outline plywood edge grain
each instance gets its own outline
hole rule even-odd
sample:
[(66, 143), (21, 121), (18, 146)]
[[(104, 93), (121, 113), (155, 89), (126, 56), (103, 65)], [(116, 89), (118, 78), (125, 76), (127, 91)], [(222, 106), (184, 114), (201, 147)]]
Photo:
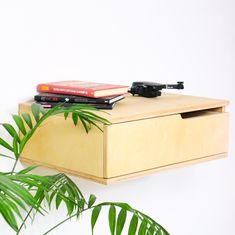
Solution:
[(106, 178), (107, 176), (107, 170), (108, 162), (107, 164), (108, 159), (108, 155), (107, 157), (108, 153), (107, 149), (108, 143), (108, 129), (107, 125), (104, 125), (103, 134), (103, 177)]
[(204, 162), (208, 162), (207, 161), (219, 159), (227, 157), (228, 153), (226, 152), (224, 153), (222, 153), (214, 155), (204, 157), (192, 160), (190, 160), (173, 164), (171, 164), (159, 167), (133, 173), (119, 176), (106, 179), (105, 184), (110, 184), (115, 183), (126, 180), (134, 179), (140, 177), (138, 176), (143, 176), (152, 174), (160, 171), (178, 168), (178, 167), (182, 167), (191, 165)]
[(95, 182), (103, 184), (107, 184), (107, 180), (103, 178), (99, 177), (98, 177), (81, 172), (79, 172), (68, 169), (62, 167), (58, 167), (50, 164), (46, 164), (43, 162), (38, 161), (29, 159), (22, 157), (20, 157), (20, 161), (28, 165), (40, 165), (40, 167), (47, 167), (54, 170), (68, 174), (76, 176), (78, 176), (85, 179), (94, 181)]
[(152, 174), (159, 171), (177, 168), (182, 166), (182, 167), (212, 160), (214, 160), (226, 157), (228, 153), (224, 152), (226, 153), (222, 153), (214, 155), (204, 157), (196, 159), (178, 163), (168, 165), (150, 169), (138, 172), (135, 172), (130, 174), (122, 175), (117, 177), (109, 178), (103, 178), (97, 177), (90, 175), (60, 167), (52, 166), (54, 165), (47, 164), (37, 161), (21, 157), (20, 156), (20, 161), (26, 164), (34, 165), (32, 164), (40, 165), (62, 172), (73, 175), (78, 176), (85, 179), (94, 181), (95, 182), (107, 185), (115, 183), (126, 180), (138, 178), (139, 176), (143, 176), (147, 175)]

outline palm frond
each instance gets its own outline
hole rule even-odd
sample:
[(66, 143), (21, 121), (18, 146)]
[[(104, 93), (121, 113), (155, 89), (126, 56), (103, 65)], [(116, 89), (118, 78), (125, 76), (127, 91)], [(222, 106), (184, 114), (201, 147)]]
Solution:
[(58, 114), (63, 113), (66, 120), (70, 113), (72, 115), (72, 119), (75, 126), (77, 125), (79, 120), (87, 133), (88, 133), (92, 126), (96, 126), (95, 127), (101, 130), (100, 124), (104, 125), (111, 124), (108, 120), (90, 111), (100, 111), (95, 108), (91, 106), (82, 104), (76, 104), (72, 106), (66, 107), (59, 105), (54, 107), (49, 110), (44, 109), (40, 104), (33, 103), (31, 107), (32, 118), (29, 113), (24, 112), (20, 115), (12, 115), (14, 121), (22, 136), (21, 140), (18, 134), (18, 130), (8, 123), (3, 123), (1, 124), (13, 139), (12, 144), (8, 143), (4, 139), (0, 138), (0, 145), (14, 154), (17, 161), (21, 152), (23, 151), (24, 147), (36, 130), (46, 119), (50, 117)]
[(60, 173), (52, 176), (47, 176), (45, 177), (49, 178), (52, 183), (47, 190), (48, 194), (50, 195), (48, 199), (49, 199), (48, 202), (49, 208), (54, 198), (56, 203), (56, 208), (58, 209), (62, 201), (63, 202), (64, 202), (67, 208), (67, 213), (69, 216), (73, 213), (76, 212), (78, 216), (84, 208), (86, 203), (86, 201), (82, 193), (75, 183), (68, 177), (64, 174)]
[[(151, 218), (143, 213), (137, 210), (132, 208), (131, 206), (126, 203), (110, 202), (105, 202), (97, 205), (93, 207), (93, 209), (91, 217), (91, 224), (92, 234), (94, 234), (94, 228), (100, 214), (101, 208), (104, 207), (109, 207), (109, 212), (108, 219), (110, 231), (111, 235), (116, 234), (116, 235), (120, 235), (123, 231), (124, 227), (127, 223), (127, 215), (132, 213), (132, 217), (129, 224), (128, 225), (127, 230), (128, 228), (128, 235), (142, 234), (145, 235), (169, 235), (169, 233), (159, 224)], [(116, 212), (118, 208), (119, 210), (118, 216), (116, 216)]]
[[(6, 174), (0, 174), (0, 196), (5, 199), (2, 203), (0, 212), (10, 226), (15, 230), (17, 229), (17, 223), (15, 217), (23, 218), (16, 208), (20, 207), (26, 211), (26, 206), (31, 207), (37, 211), (41, 212), (41, 205), (44, 200), (47, 201), (49, 208), (54, 198), (58, 209), (61, 203), (65, 203), (69, 217), (75, 210), (78, 216), (86, 205), (86, 200), (77, 186), (64, 174), (59, 174), (51, 176), (39, 176), (28, 173), (35, 167), (30, 167), (14, 174), (15, 164), (12, 171)], [(66, 107), (59, 105), (49, 110), (45, 110), (38, 104), (32, 104), (31, 109), (32, 116), (28, 113), (23, 113), (20, 115), (12, 115), (14, 121), (22, 136), (21, 140), (18, 134), (18, 130), (10, 124), (6, 123), (1, 124), (12, 138), (12, 144), (8, 143), (4, 139), (0, 138), (0, 145), (14, 154), (16, 163), (25, 146), (36, 130), (47, 118), (57, 114), (64, 113), (65, 120), (71, 112), (74, 125), (77, 125), (79, 120), (80, 120), (87, 133), (92, 125), (100, 129), (99, 125), (96, 123), (105, 124), (109, 124), (109, 121), (89, 111), (95, 111), (96, 109), (87, 105), (75, 105), (70, 107)], [(13, 158), (4, 154), (0, 154), (1, 157)], [(87, 110), (87, 114), (83, 113)]]
[(22, 220), (22, 216), (18, 209), (18, 207), (19, 207), (26, 211), (26, 207), (29, 206), (35, 209), (36, 210), (41, 212), (41, 208), (37, 201), (34, 197), (28, 190), (28, 189), (24, 186), (33, 184), (35, 187), (39, 186), (39, 183), (36, 182), (26, 175), (22, 176), (21, 177), (9, 174), (0, 174), (0, 201), (1, 203), (0, 208), (0, 213), (9, 225), (16, 231), (18, 230), (18, 226), (16, 220), (16, 216), (18, 216)]
[[(97, 109), (88, 105), (83, 105), (77, 104), (72, 106), (66, 107), (62, 106), (64, 105), (59, 105), (52, 108), (48, 110), (43, 109), (41, 105), (33, 103), (31, 107), (31, 111), (33, 115), (34, 119), (33, 121), (29, 114), (23, 113), (22, 114), (22, 118), (20, 119), (15, 117), (14, 119), (21, 132), (23, 135), (23, 137), (20, 143), (19, 153), (20, 152), (21, 153), (22, 152), (25, 145), (32, 136), (35, 131), (43, 121), (50, 117), (58, 114), (63, 113), (64, 115), (65, 121), (71, 112), (72, 116), (72, 119), (75, 126), (78, 124), (78, 120), (80, 120), (82, 124), (86, 131), (87, 133), (90, 129), (90, 126), (94, 126), (100, 129), (101, 129), (98, 124), (110, 124), (110, 122), (106, 119), (99, 116), (92, 112), (86, 110), (98, 111), (97, 110)], [(24, 132), (24, 129), (22, 125), (22, 122), (18, 120), (25, 120), (25, 121), (30, 128), (28, 131)]]
[[(170, 235), (163, 227), (151, 218), (143, 213), (133, 208), (126, 203), (112, 202), (104, 202), (90, 207), (88, 206), (83, 211), (92, 210), (91, 217), (91, 225), (92, 235), (94, 235), (94, 229), (100, 215), (103, 207), (109, 207), (108, 217), (108, 221), (111, 235), (121, 235), (125, 228), (125, 226), (128, 232), (128, 235)], [(43, 234), (44, 235), (49, 233), (67, 221), (76, 216), (76, 214), (74, 214), (59, 223)], [(89, 200), (94, 201), (93, 196), (90, 196)], [(130, 220), (126, 219), (131, 215), (133, 216)], [(118, 215), (116, 214), (118, 210)], [(89, 201), (88, 203), (89, 206)]]
[[(1, 124), (12, 138), (12, 145), (0, 137), (0, 145), (14, 154), (15, 158), (15, 164), (11, 172), (0, 172), (0, 213), (11, 228), (13, 228), (18, 234), (27, 219), (32, 211), (43, 214), (46, 212), (45, 201), (49, 209), (50, 209), (53, 202), (58, 210), (63, 202), (67, 209), (67, 217), (66, 221), (70, 218), (77, 217), (87, 210), (92, 210), (91, 219), (91, 224), (92, 234), (94, 234), (94, 229), (100, 215), (103, 207), (109, 207), (108, 217), (108, 221), (111, 235), (121, 235), (125, 226), (128, 226), (128, 235), (169, 235), (169, 233), (159, 224), (148, 216), (139, 211), (134, 209), (126, 203), (106, 202), (95, 205), (96, 197), (92, 194), (87, 201), (78, 187), (71, 179), (64, 174), (60, 173), (55, 175), (45, 176), (34, 175), (30, 172), (38, 166), (31, 166), (18, 172), (14, 172), (15, 166), (22, 151), (29, 140), (40, 125), (48, 118), (55, 115), (60, 114), (64, 115), (65, 121), (70, 115), (75, 126), (80, 123), (88, 134), (92, 126), (97, 128), (102, 131), (102, 125), (107, 125), (111, 123), (108, 120), (96, 114), (97, 109), (91, 106), (85, 105), (76, 105), (65, 107), (61, 105), (56, 106), (48, 110), (43, 109), (39, 104), (32, 104), (31, 109), (32, 116), (28, 113), (23, 113), (20, 115), (13, 115), (13, 119), (17, 128), (21, 134), (19, 138), (18, 130), (14, 128), (11, 124), (5, 123)], [(27, 216), (23, 220), (22, 211), (27, 212)], [(4, 154), (0, 154), (1, 157), (13, 158)], [(129, 223), (127, 218), (130, 215), (133, 215)], [(20, 219), (22, 222), (20, 228), (17, 223)], [(50, 232), (59, 225), (57, 225), (48, 231)]]
[(57, 209), (59, 208), (61, 202), (66, 203), (67, 211), (69, 217), (72, 213), (76, 213), (78, 217), (82, 211), (87, 203), (83, 195), (80, 190), (74, 182), (68, 177), (64, 174), (59, 174), (47, 176), (40, 176), (29, 173), (37, 166), (31, 166), (27, 168), (14, 174), (8, 173), (0, 173), (0, 202), (2, 198), (4, 202), (0, 206), (3, 209), (0, 209), (0, 213), (9, 225), (17, 232), (18, 226), (17, 222), (17, 217), (22, 220), (22, 215), (18, 209), (19, 207), (27, 212), (26, 208), (31, 207), (35, 210), (36, 214), (38, 212), (42, 214), (46, 212), (46, 208), (43, 207), (42, 202), (45, 201), (47, 202), (49, 209), (52, 202), (55, 201)]

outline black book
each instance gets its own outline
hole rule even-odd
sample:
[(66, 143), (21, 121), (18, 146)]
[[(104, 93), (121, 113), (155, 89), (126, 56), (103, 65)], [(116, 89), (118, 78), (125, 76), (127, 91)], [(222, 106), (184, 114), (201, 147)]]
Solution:
[(63, 102), (70, 103), (74, 103), (93, 104), (111, 104), (121, 100), (125, 98), (124, 97), (123, 95), (113, 96), (98, 98), (92, 98), (79, 96), (69, 95), (60, 94), (44, 93), (40, 93), (34, 96), (34, 100), (38, 102), (58, 102), (65, 103)]
[[(56, 106), (61, 104), (62, 105), (66, 107), (72, 106), (75, 105), (79, 105), (79, 103), (69, 103), (65, 102), (66, 103), (58, 102), (35, 102), (39, 104), (40, 104), (43, 108), (48, 109)], [(109, 104), (86, 104), (92, 106), (98, 109), (109, 109), (109, 110), (113, 109), (113, 108), (116, 103), (116, 102)], [(80, 103), (81, 105), (85, 105), (81, 103)]]

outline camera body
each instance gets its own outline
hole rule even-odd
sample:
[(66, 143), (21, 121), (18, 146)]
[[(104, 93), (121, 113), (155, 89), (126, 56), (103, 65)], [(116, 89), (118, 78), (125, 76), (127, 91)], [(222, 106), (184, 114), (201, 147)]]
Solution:
[(151, 82), (139, 81), (141, 82), (133, 82), (131, 87), (128, 92), (132, 94), (134, 97), (134, 95), (138, 95), (144, 97), (151, 98), (159, 96), (161, 96), (161, 90), (164, 89), (184, 89), (184, 82), (177, 82), (177, 84), (163, 84)]

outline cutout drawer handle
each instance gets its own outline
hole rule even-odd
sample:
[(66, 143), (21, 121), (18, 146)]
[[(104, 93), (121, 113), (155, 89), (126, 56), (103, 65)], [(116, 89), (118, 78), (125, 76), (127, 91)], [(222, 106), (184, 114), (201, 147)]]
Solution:
[(211, 115), (221, 113), (225, 112), (224, 111), (224, 107), (220, 107), (218, 108), (214, 108), (202, 110), (195, 111), (182, 113), (180, 114), (182, 119), (185, 119), (198, 117)]

